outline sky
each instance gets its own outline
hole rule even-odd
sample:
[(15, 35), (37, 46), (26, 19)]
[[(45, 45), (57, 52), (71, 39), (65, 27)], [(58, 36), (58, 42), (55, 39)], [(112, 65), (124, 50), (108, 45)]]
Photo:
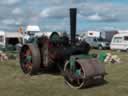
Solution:
[(49, 31), (65, 31), (69, 32), (70, 28), (69, 15), (69, 8), (73, 7), (77, 8), (77, 32), (84, 32), (88, 30), (127, 30), (128, 28), (128, 0), (0, 0), (0, 30), (12, 32), (14, 32), (18, 30), (19, 26), (21, 26), (25, 29), (27, 25), (39, 25), (41, 29), (42, 32)]

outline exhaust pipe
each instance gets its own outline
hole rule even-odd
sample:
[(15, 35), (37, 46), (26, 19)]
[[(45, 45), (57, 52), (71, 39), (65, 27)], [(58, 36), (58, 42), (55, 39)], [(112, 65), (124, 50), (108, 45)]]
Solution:
[(76, 19), (77, 15), (77, 9), (75, 8), (70, 8), (70, 32), (71, 44), (74, 45), (75, 45), (76, 41), (76, 24), (77, 22), (76, 21), (77, 17)]

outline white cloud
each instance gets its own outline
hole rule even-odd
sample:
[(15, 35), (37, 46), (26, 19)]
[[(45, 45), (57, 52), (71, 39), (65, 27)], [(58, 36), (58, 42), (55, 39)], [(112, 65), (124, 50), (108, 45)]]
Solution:
[(22, 0), (1, 0), (1, 3), (11, 5), (15, 4), (20, 2)]
[(86, 17), (90, 20), (99, 21), (100, 21), (104, 19), (104, 18), (100, 16), (100, 15), (96, 13), (96, 14)]
[(62, 17), (66, 17), (68, 15), (68, 11), (66, 7), (63, 7), (59, 6), (57, 7), (53, 7), (47, 8), (41, 11), (40, 16), (43, 17), (56, 17), (54, 18), (58, 17), (56, 18)]
[(53, 24), (55, 25), (47, 25), (43, 26), (43, 30), (52, 31), (66, 31), (65, 26), (64, 26), (60, 24), (55, 24), (57, 25)]
[(7, 25), (10, 24), (14, 24), (15, 22), (15, 20), (11, 19), (6, 19), (1, 21), (3, 22), (2, 23)]
[(119, 21), (120, 20), (116, 20), (118, 19), (113, 15), (108, 14), (110, 15), (106, 14), (108, 15), (105, 14), (101, 15), (97, 13), (94, 14), (89, 16), (87, 16), (88, 21), (89, 20), (94, 21), (100, 21), (109, 22), (113, 21), (111, 22), (115, 21)]
[(42, 12), (40, 14), (41, 17), (48, 17), (49, 15), (50, 9), (48, 8), (44, 10), (42, 10)]
[(21, 22), (20, 20), (18, 21), (17, 21), (13, 19), (6, 19), (2, 20), (2, 23), (5, 25), (12, 25), (10, 24), (14, 25), (18, 25), (22, 23)]
[(12, 13), (16, 15), (22, 14), (22, 12), (21, 8), (16, 8), (12, 10)]

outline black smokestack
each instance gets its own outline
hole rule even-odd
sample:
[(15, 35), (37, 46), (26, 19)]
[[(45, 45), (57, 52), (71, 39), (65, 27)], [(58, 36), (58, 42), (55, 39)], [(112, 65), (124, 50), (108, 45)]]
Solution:
[(70, 8), (70, 32), (71, 40), (71, 44), (75, 45), (73, 44), (75, 44), (76, 30), (76, 19), (77, 15), (76, 12), (77, 14), (77, 9), (75, 8)]

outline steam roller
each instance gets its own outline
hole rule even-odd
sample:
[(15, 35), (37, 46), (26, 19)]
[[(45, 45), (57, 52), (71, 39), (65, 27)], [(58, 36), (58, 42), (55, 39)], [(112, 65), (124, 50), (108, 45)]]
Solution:
[(47, 72), (54, 72), (55, 70), (59, 70), (62, 74), (64, 76), (64, 80), (66, 84), (72, 88), (80, 89), (81, 88), (86, 87), (97, 82), (97, 80), (104, 80), (105, 72), (105, 68), (104, 64), (101, 64), (98, 60), (93, 54), (89, 54), (90, 48), (89, 44), (84, 41), (78, 42), (76, 39), (76, 17), (77, 9), (75, 8), (70, 8), (70, 26), (71, 24), (70, 31), (70, 38), (67, 36), (61, 36), (56, 32), (52, 32), (52, 33), (49, 37), (47, 36), (43, 36), (36, 39), (34, 43), (28, 43), (23, 45), (20, 52), (20, 64), (21, 68), (25, 74), (29, 74), (31, 75), (39, 73), (40, 71)]

